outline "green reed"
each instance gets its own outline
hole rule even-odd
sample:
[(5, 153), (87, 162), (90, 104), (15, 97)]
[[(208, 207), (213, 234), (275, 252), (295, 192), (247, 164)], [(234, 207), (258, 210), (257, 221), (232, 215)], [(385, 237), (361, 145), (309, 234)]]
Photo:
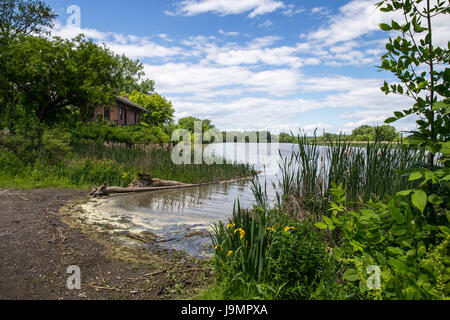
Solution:
[(346, 190), (346, 198), (349, 205), (356, 202), (360, 199), (367, 201), (374, 198), (383, 198), (410, 187), (414, 186), (405, 173), (409, 169), (423, 165), (426, 160), (424, 151), (401, 145), (386, 144), (379, 142), (367, 143), (365, 147), (356, 147), (343, 137), (336, 140), (330, 140), (327, 146), (320, 146), (317, 139), (309, 139), (305, 136), (298, 135), (297, 140), (298, 150), (294, 150), (291, 156), (282, 158), (279, 163), (281, 172), (275, 185), (277, 192), (277, 205), (289, 211), (307, 210), (311, 213), (323, 212), (332, 196), (330, 189), (334, 182), (337, 186), (341, 183)]
[(127, 169), (130, 172), (136, 173), (141, 172), (146, 172), (156, 178), (167, 180), (173, 180), (188, 183), (199, 183), (214, 182), (245, 177), (255, 173), (252, 166), (245, 164), (223, 163), (219, 162), (212, 164), (188, 164), (178, 165), (173, 162), (171, 155), (172, 149), (168, 147), (155, 146), (157, 147), (143, 149), (138, 147), (120, 146), (110, 146), (87, 140), (77, 140), (72, 143), (73, 147), (73, 153), (75, 157), (87, 157), (95, 159), (100, 159), (111, 160)]

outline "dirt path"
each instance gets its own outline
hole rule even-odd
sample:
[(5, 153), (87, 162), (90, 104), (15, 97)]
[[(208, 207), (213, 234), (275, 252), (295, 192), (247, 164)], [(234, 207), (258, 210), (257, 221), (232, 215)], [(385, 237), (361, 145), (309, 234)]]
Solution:
[[(183, 256), (175, 257), (165, 252), (156, 252), (140, 247), (126, 247), (112, 239), (106, 234), (101, 234), (87, 227), (71, 224), (60, 209), (75, 198), (81, 199), (86, 196), (86, 190), (48, 189), (22, 190), (0, 189), (0, 299), (182, 299), (195, 296), (199, 289), (211, 281), (211, 272), (206, 263)], [(82, 290), (68, 290), (66, 284), (68, 277), (67, 268), (72, 265), (80, 266)]]

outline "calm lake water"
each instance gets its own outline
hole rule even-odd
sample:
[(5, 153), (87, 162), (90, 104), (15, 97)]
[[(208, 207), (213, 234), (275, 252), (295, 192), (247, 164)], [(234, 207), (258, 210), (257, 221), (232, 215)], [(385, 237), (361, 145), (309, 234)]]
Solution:
[[(242, 208), (251, 208), (255, 202), (251, 187), (251, 183), (247, 181), (236, 182), (176, 190), (126, 195), (114, 199), (114, 207), (129, 218), (139, 221), (139, 225), (148, 231), (152, 232), (165, 239), (160, 245), (164, 247), (179, 250), (184, 250), (193, 255), (200, 256), (211, 251), (204, 246), (211, 244), (208, 234), (211, 225), (221, 220), (225, 222), (232, 216), (233, 208), (238, 198)], [(290, 156), (295, 145), (289, 144), (257, 144), (228, 143), (224, 144), (213, 144), (207, 147), (205, 153), (224, 158), (228, 161), (254, 164), (256, 170), (261, 171), (260, 178), (261, 182), (267, 181), (268, 194), (270, 199), (274, 199), (274, 191), (272, 185), (279, 170), (280, 152), (282, 156)]]

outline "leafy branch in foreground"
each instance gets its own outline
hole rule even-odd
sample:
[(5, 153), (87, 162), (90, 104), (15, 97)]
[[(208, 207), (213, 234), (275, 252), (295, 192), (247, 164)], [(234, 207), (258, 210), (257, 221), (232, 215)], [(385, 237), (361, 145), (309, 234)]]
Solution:
[(411, 108), (395, 112), (393, 117), (387, 119), (385, 123), (391, 123), (413, 114), (419, 115), (421, 119), (417, 120), (418, 130), (411, 132), (412, 136), (407, 139), (407, 143), (423, 146), (429, 151), (428, 166), (432, 171), (435, 164), (435, 157), (440, 151), (442, 146), (441, 142), (448, 141), (450, 133), (450, 123), (449, 119), (450, 107), (450, 95), (449, 90), (450, 70), (448, 66), (450, 59), (450, 43), (447, 41), (447, 48), (437, 46), (433, 38), (433, 22), (436, 17), (450, 13), (450, 1), (434, 1), (432, 6), (429, 0), (384, 0), (376, 4), (382, 12), (399, 12), (403, 19), (401, 22), (392, 20), (390, 24), (380, 24), (381, 29), (399, 35), (395, 38), (390, 38), (386, 46), (387, 52), (382, 57), (382, 63), (380, 69), (391, 71), (402, 82), (389, 85), (386, 81), (381, 90), (387, 94), (392, 93), (411, 97), (415, 102)]

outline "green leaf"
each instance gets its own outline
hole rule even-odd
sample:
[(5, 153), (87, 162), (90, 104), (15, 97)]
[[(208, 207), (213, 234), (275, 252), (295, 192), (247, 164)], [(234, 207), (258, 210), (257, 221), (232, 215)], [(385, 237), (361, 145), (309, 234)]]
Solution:
[(405, 116), (404, 115), (402, 112), (397, 111), (395, 112), (394, 113), (397, 118), (401, 118)]
[(448, 107), (450, 106), (450, 104), (448, 104), (443, 101), (439, 102), (433, 103), (433, 110), (436, 110)]
[(320, 229), (327, 229), (328, 227), (328, 225), (323, 222), (319, 222), (315, 224), (316, 227)]
[(378, 25), (380, 26), (379, 27), (384, 31), (390, 31), (392, 29), (391, 26), (387, 25), (389, 24), (382, 23)]
[(377, 261), (382, 265), (388, 264), (387, 263), (387, 261), (383, 254), (382, 254), (377, 251), (375, 252), (377, 259)]
[(386, 125), (387, 124), (392, 123), (398, 120), (396, 117), (391, 117), (385, 120)]
[(404, 217), (400, 209), (395, 206), (395, 202), (394, 201), (390, 201), (388, 205), (390, 212), (395, 221), (400, 224), (401, 223), (403, 223), (404, 219)]
[(409, 178), (409, 181), (413, 181), (418, 180), (422, 178), (423, 174), (421, 171), (416, 171), (412, 173)]
[(392, 257), (389, 258), (389, 259), (392, 266), (399, 272), (403, 274), (405, 274), (409, 273), (409, 269), (407, 265), (403, 262), (399, 260)]
[(430, 194), (432, 195), (428, 196), (428, 202), (429, 202), (435, 205), (439, 205), (443, 203), (444, 201), (442, 197), (436, 194)]
[(397, 193), (397, 195), (402, 196), (407, 196), (413, 192), (413, 190), (404, 190), (406, 191), (401, 191)]
[(342, 277), (344, 279), (348, 281), (349, 281), (353, 282), (358, 280), (358, 276), (357, 271), (356, 269), (347, 269), (344, 273)]
[(423, 213), (427, 203), (427, 194), (422, 190), (418, 190), (414, 192), (411, 198), (413, 205), (416, 207)]
[(401, 236), (407, 233), (407, 229), (403, 226), (395, 226), (391, 228), (391, 233), (395, 236)]
[(413, 136), (406, 138), (404, 141), (405, 144), (417, 145), (421, 144), (426, 141), (422, 138), (414, 136)]
[(401, 190), (398, 194), (397, 192), (397, 195), (402, 196), (409, 196), (413, 190), (406, 190), (402, 191)]
[(426, 250), (425, 246), (421, 245), (423, 246), (420, 246), (417, 250), (417, 255), (420, 259), (421, 258), (426, 254)]
[(450, 228), (449, 228), (445, 226), (439, 226), (439, 229), (446, 235), (450, 234)]
[(325, 216), (323, 216), (323, 218), (325, 222), (328, 226), (332, 226), (334, 225), (333, 221), (329, 218)]
[(401, 248), (397, 247), (388, 247), (387, 251), (392, 254), (397, 256), (401, 256), (404, 255), (404, 251)]
[(401, 28), (399, 24), (395, 21), (392, 20), (391, 24), (393, 29), (397, 30)]
[(365, 281), (361, 280), (360, 280), (359, 284), (359, 288), (361, 293), (365, 293), (368, 289), (368, 288)]

